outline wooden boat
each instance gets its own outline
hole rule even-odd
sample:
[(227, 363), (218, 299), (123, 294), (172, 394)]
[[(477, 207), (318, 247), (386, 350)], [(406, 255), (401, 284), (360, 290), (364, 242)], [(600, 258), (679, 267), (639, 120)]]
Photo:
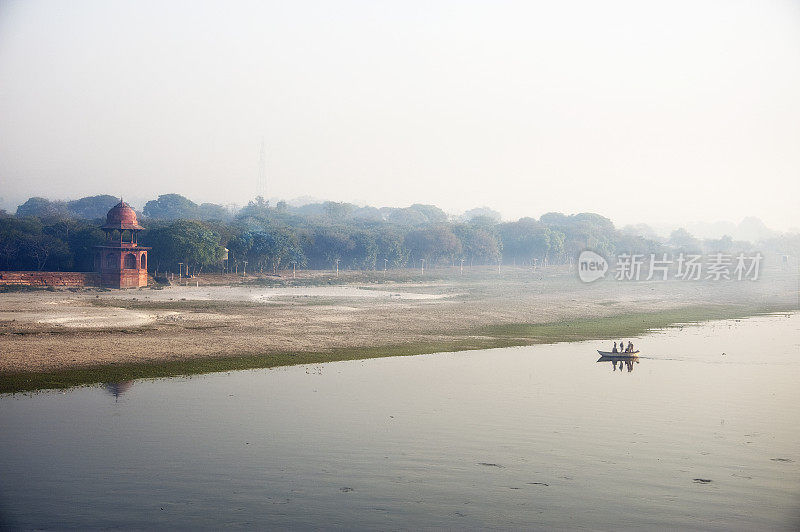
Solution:
[(602, 357), (615, 358), (637, 358), (640, 352), (639, 350), (635, 350), (631, 352), (610, 352), (598, 350), (597, 351)]

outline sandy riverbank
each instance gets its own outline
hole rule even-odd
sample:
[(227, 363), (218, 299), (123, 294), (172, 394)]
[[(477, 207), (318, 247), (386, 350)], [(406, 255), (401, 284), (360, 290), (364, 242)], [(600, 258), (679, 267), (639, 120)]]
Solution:
[[(721, 306), (740, 309), (743, 314), (769, 309), (790, 309), (796, 305), (796, 278), (776, 272), (756, 282), (627, 282), (608, 280), (586, 285), (577, 280), (573, 274), (555, 269), (545, 273), (508, 267), (499, 275), (495, 269), (474, 270), (461, 277), (456, 271), (440, 273), (436, 281), (357, 283), (340, 286), (265, 287), (261, 286), (175, 286), (157, 290), (102, 291), (14, 292), (0, 294), (0, 375), (121, 364), (152, 363), (203, 358), (262, 356), (274, 353), (311, 353), (382, 346), (423, 345), (469, 347), (470, 338), (480, 347), (492, 344), (496, 328), (518, 324), (538, 324), (689, 308)], [(535, 342), (537, 338), (520, 338), (518, 343)]]

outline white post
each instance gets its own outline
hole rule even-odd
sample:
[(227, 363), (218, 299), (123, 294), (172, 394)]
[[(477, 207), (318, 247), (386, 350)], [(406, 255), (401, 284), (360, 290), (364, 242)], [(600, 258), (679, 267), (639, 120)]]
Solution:
[(424, 277), (424, 271), (425, 259), (420, 259), (421, 263), (421, 272)]

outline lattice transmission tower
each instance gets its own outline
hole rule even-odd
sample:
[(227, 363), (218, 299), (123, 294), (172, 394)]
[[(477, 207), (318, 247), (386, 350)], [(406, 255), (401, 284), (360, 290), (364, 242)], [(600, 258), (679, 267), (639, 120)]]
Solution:
[(267, 183), (266, 160), (266, 152), (264, 139), (263, 136), (261, 140), (257, 180), (256, 187), (256, 196), (260, 196), (266, 200), (267, 198)]

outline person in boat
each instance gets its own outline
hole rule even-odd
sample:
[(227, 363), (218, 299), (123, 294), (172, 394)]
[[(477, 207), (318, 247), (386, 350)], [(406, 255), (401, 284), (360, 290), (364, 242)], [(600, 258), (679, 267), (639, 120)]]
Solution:
[(615, 341), (614, 343), (614, 347), (613, 345), (612, 353), (617, 353), (618, 351), (617, 347), (617, 343)]
[(631, 353), (634, 351), (634, 347), (632, 343), (629, 340), (627, 348), (627, 352)]

